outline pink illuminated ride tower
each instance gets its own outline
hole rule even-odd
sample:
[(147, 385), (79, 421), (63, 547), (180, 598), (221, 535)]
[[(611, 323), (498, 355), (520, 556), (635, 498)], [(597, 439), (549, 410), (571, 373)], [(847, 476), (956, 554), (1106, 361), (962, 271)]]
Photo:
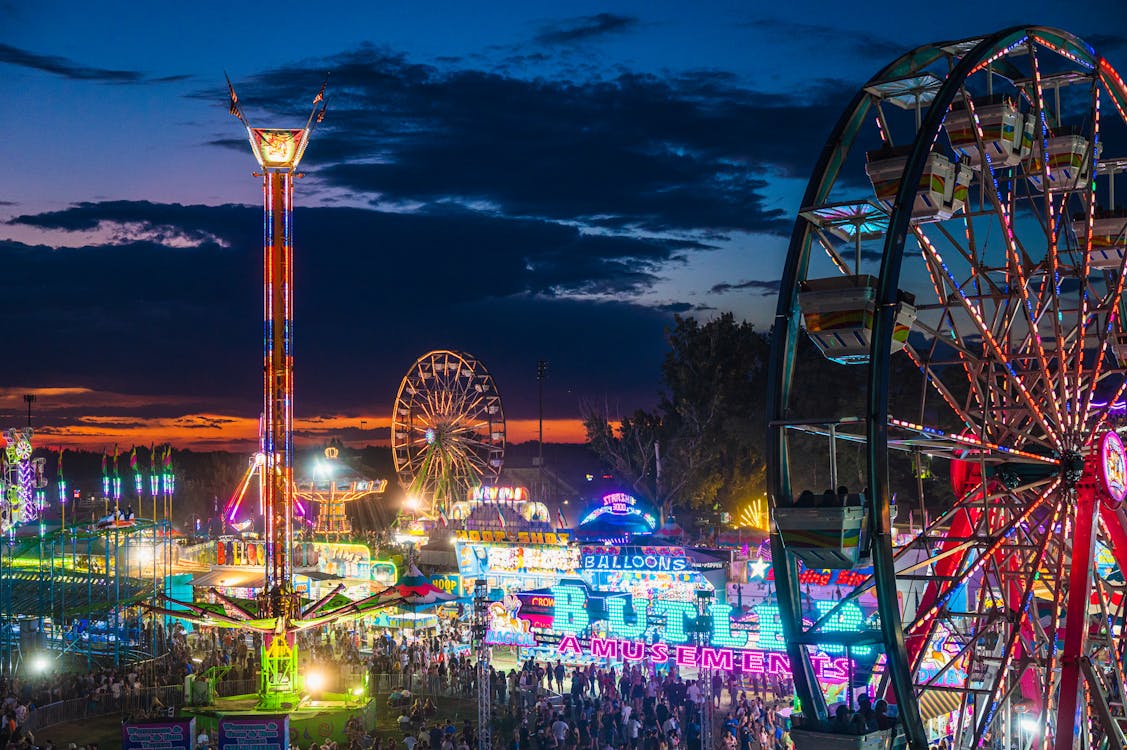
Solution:
[(298, 610), (298, 602), (292, 587), (291, 555), (294, 496), (293, 491), (293, 237), (292, 230), (293, 184), (295, 174), (313, 129), (325, 117), (324, 84), (314, 100), (312, 111), (303, 129), (267, 129), (251, 127), (243, 114), (229, 80), (230, 110), (245, 126), (253, 153), (261, 168), (264, 205), (263, 240), (264, 266), (264, 392), (261, 441), (264, 459), (262, 493), (266, 546), (265, 584), (261, 611), (283, 620), (293, 617)]

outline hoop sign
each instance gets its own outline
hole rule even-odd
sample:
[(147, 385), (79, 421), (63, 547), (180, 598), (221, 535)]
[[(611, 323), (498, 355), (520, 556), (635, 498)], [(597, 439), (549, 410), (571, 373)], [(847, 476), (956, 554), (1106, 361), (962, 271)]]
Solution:
[(1127, 494), (1127, 452), (1122, 441), (1116, 432), (1109, 430), (1102, 439), (1100, 450), (1100, 464), (1104, 488), (1110, 497), (1117, 502), (1122, 501)]

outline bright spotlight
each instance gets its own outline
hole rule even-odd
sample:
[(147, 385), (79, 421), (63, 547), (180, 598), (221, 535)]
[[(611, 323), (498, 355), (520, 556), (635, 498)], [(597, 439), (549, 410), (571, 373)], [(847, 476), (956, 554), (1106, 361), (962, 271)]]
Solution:
[(352, 690), (352, 694), (357, 697), (361, 697), (364, 691), (362, 687), (357, 687)]
[(312, 694), (321, 692), (325, 686), (325, 676), (320, 671), (312, 670), (306, 673), (304, 682), (306, 691)]
[(49, 669), (50, 663), (47, 656), (40, 654), (33, 657), (30, 665), (33, 672), (39, 674), (45, 673)]
[(1033, 717), (1026, 716), (1021, 718), (1019, 721), (1019, 726), (1023, 731), (1033, 734), (1039, 729), (1039, 721)]
[(416, 511), (420, 508), (419, 498), (412, 496), (408, 496), (405, 501), (404, 505), (408, 510), (412, 511)]

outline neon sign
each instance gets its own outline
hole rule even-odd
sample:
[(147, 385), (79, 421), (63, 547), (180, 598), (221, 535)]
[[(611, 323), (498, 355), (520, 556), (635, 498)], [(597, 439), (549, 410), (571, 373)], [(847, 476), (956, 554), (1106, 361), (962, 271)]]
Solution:
[(606, 495), (602, 499), (602, 503), (603, 507), (609, 507), (611, 513), (618, 515), (625, 515), (631, 512), (635, 507), (637, 502), (635, 498), (624, 493), (619, 492)]
[(650, 513), (645, 512), (638, 508), (636, 498), (625, 493), (617, 492), (602, 496), (600, 506), (588, 513), (580, 522), (580, 526), (586, 525), (605, 515), (611, 515), (619, 517), (635, 516), (641, 519), (651, 531), (657, 528), (656, 518)]
[(568, 545), (570, 538), (570, 533), (562, 532), (538, 532), (522, 531), (514, 532), (502, 530), (495, 530), (455, 529), (455, 539), (477, 542), (514, 542), (522, 544)]
[(507, 596), (504, 601), (491, 603), (488, 610), (488, 625), (484, 640), (486, 644), (497, 645), (536, 646), (535, 636), (530, 632), (530, 623), (517, 617), (516, 612), (521, 605), (517, 597)]
[[(585, 633), (593, 622), (605, 618), (607, 635), (628, 639), (639, 638), (650, 627), (660, 628), (662, 641), (671, 645), (687, 644), (697, 625), (706, 626), (709, 643), (713, 648), (785, 652), (786, 647), (781, 626), (781, 616), (777, 603), (761, 602), (753, 609), (758, 620), (758, 631), (748, 631), (744, 622), (733, 628), (732, 607), (724, 603), (715, 602), (710, 605), (707, 617), (700, 623), (696, 603), (669, 599), (655, 599), (649, 608), (636, 604), (632, 596), (626, 594), (607, 598), (605, 615), (591, 616), (586, 588), (573, 584), (559, 584), (551, 588), (553, 599), (553, 629), (559, 633), (578, 636)], [(816, 617), (826, 620), (820, 630), (826, 634), (859, 632), (866, 629), (866, 619), (862, 610), (854, 602), (816, 601)], [(852, 658), (863, 658), (871, 655), (873, 646), (861, 645), (851, 648)], [(818, 647), (825, 653), (831, 655), (845, 654), (845, 647), (840, 644), (826, 644)]]
[(1116, 432), (1108, 431), (1104, 436), (1101, 442), (1100, 453), (1100, 465), (1104, 488), (1113, 501), (1121, 502), (1127, 494), (1127, 454), (1122, 441)]
[(688, 560), (683, 557), (672, 557), (667, 555), (643, 554), (638, 553), (617, 555), (605, 554), (585, 554), (581, 556), (581, 568), (585, 570), (610, 571), (664, 571), (680, 572), (688, 569)]
[[(610, 638), (591, 638), (586, 650), (576, 635), (566, 635), (557, 646), (557, 654), (581, 656), (586, 654), (594, 657), (632, 661), (650, 660), (657, 663), (663, 663), (673, 658), (679, 667), (699, 667), (727, 670), (739, 669), (744, 673), (787, 676), (791, 675), (789, 658), (785, 653), (770, 651), (678, 645), (672, 647), (664, 643), (649, 643)], [(809, 656), (818, 680), (829, 683), (845, 683), (848, 679), (850, 666), (848, 658), (831, 656), (817, 651)]]
[(526, 502), (529, 498), (529, 490), (524, 487), (494, 486), (477, 486), (469, 490), (469, 501), (474, 502)]

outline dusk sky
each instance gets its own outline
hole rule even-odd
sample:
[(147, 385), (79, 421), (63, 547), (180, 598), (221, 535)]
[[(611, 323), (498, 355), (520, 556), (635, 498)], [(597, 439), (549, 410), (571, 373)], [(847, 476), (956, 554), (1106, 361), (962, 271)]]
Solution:
[(486, 2), (229, 3), (25, 2), (0, 0), (0, 154), (0, 267), (5, 343), (0, 382), (0, 426), (22, 424), (22, 393), (35, 393), (40, 444), (90, 447), (170, 441), (184, 447), (254, 449), (261, 395), (261, 189), (245, 134), (227, 110), (226, 70), (253, 126), (301, 127), (326, 72), (328, 113), (305, 154), (295, 199), (297, 429), (305, 440), (338, 436), (355, 445), (384, 441), (398, 383), (416, 357), (435, 347), (469, 351), (489, 367), (502, 392), (512, 442), (536, 437), (536, 360), (551, 361), (544, 394), (548, 441), (582, 441), (578, 403), (586, 398), (626, 413), (657, 400), (665, 328), (677, 313), (708, 317), (727, 310), (768, 329), (787, 238), (811, 167), (845, 101), (876, 70), (903, 50), (931, 40), (962, 38), (1025, 22), (1059, 26), (1083, 37), (1122, 72), (1127, 68), (1127, 3), (1101, 2), (954, 3)]

